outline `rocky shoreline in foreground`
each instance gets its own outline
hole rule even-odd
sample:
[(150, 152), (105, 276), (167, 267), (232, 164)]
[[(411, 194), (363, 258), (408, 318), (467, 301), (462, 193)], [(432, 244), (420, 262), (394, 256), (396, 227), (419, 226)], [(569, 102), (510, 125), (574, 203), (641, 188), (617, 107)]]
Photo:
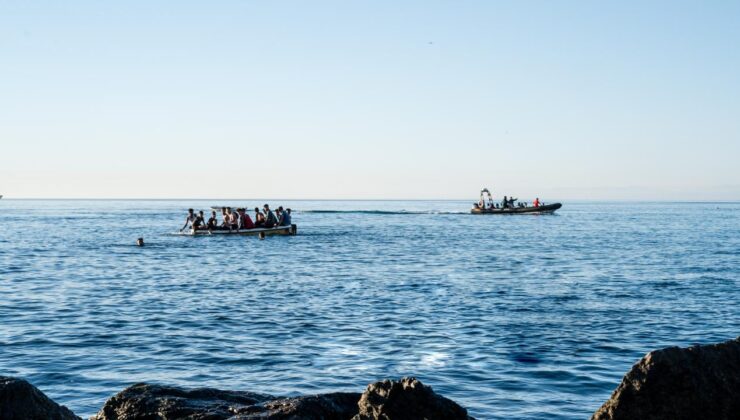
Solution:
[[(226, 391), (210, 388), (187, 389), (142, 383), (130, 386), (109, 399), (91, 420), (176, 419), (207, 420), (273, 420), (282, 419), (305, 420), (474, 420), (460, 404), (437, 394), (414, 377), (397, 380), (386, 380), (370, 384), (363, 393), (344, 392), (294, 397), (281, 397), (244, 391)], [(642, 419), (740, 419), (740, 337), (724, 343), (683, 348), (673, 347), (650, 352), (631, 368), (607, 402), (592, 416), (593, 420)], [(51, 400), (35, 387), (22, 379), (0, 376), (0, 420), (81, 420), (73, 412)]]
[[(186, 389), (141, 383), (130, 386), (109, 399), (91, 420), (171, 419), (212, 420), (275, 420), (279, 419), (332, 420), (417, 419), (475, 420), (467, 414), (467, 410), (451, 400), (436, 394), (432, 389), (414, 378), (403, 378), (398, 381), (386, 380), (370, 384), (363, 393), (342, 392), (295, 397), (280, 397), (246, 391), (228, 391), (209, 388)], [(57, 420), (81, 420), (73, 412), (51, 400), (35, 387), (21, 379), (0, 376), (0, 420), (52, 419)]]

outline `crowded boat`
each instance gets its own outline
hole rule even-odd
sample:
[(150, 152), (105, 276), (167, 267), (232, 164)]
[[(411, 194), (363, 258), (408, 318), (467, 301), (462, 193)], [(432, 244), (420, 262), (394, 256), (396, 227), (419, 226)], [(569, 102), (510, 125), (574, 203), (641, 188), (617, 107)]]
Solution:
[(205, 218), (205, 214), (203, 210), (196, 212), (191, 207), (188, 211), (184, 224), (179, 232), (193, 235), (200, 234), (252, 234), (256, 235), (271, 234), (296, 234), (296, 225), (292, 223), (292, 209), (280, 206), (273, 211), (267, 203), (261, 208), (255, 206), (253, 214), (245, 207), (212, 207), (208, 219)]

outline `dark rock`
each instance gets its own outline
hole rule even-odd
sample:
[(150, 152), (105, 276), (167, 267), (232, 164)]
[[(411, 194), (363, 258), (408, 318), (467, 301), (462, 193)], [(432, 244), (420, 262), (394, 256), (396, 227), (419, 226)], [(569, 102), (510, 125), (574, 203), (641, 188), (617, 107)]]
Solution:
[(360, 412), (351, 419), (354, 420), (465, 420), (472, 419), (468, 415), (466, 410), (453, 401), (434, 393), (431, 387), (424, 385), (415, 378), (404, 378), (399, 381), (387, 380), (370, 384), (362, 395), (358, 404)]
[(65, 407), (59, 405), (47, 397), (38, 389), (24, 380), (10, 377), (0, 376), (0, 419), (5, 420), (81, 420), (75, 414)]
[(389, 420), (469, 420), (466, 410), (450, 400), (435, 394), (430, 388), (413, 378), (405, 378), (400, 381), (384, 381), (369, 385), (365, 393), (336, 393), (286, 398), (247, 392), (223, 391), (208, 388), (189, 390), (155, 385), (137, 384), (126, 389), (108, 400), (100, 412), (91, 420), (166, 420), (170, 419), (215, 420), (362, 420), (376, 419)]
[(124, 390), (108, 400), (93, 420), (154, 420), (177, 419), (204, 420), (248, 420), (252, 419), (271, 420), (283, 419), (306, 420), (347, 420), (357, 413), (357, 401), (360, 397), (360, 393), (339, 393), (289, 398), (283, 398), (249, 392), (225, 391), (207, 388), (185, 390), (178, 388), (144, 384), (136, 384)]
[(593, 420), (648, 419), (740, 419), (740, 338), (719, 344), (696, 346), (684, 349), (673, 347), (651, 352), (641, 359), (624, 377), (621, 383), (609, 399), (593, 416)]
[(259, 406), (255, 406), (239, 411), (237, 415), (229, 420), (283, 419), (300, 420), (348, 420), (357, 413), (357, 402), (362, 394), (356, 393), (332, 393), (318, 395), (279, 399), (267, 402)]
[(176, 419), (180, 418), (197, 419), (225, 419), (235, 415), (238, 410), (276, 398), (269, 395), (258, 394), (249, 392), (225, 391), (208, 388), (203, 388), (188, 390), (172, 387), (144, 384), (135, 384), (125, 389), (109, 399), (97, 415), (91, 418), (95, 420), (162, 419)]
[[(364, 393), (335, 393), (287, 398), (241, 391), (225, 391), (209, 388), (187, 389), (147, 384), (134, 384), (109, 399), (98, 413), (90, 420), (159, 420), (178, 419), (201, 420), (370, 420), (469, 420), (466, 410), (450, 400), (435, 394), (432, 389), (413, 378), (404, 378), (399, 381), (386, 380), (369, 385)], [(67, 408), (57, 404), (32, 385), (24, 380), (0, 376), (0, 420), (81, 420)]]

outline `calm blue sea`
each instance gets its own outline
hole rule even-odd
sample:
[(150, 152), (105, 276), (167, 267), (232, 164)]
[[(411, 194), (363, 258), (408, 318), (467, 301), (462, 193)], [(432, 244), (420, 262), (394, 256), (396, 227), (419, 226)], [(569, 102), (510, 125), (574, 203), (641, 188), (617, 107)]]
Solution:
[[(187, 207), (206, 210), (211, 205), (262, 205), (264, 200), (218, 201), (30, 201), (1, 199), (0, 204), (0, 374), (24, 377), (84, 418), (96, 412), (108, 397), (134, 382), (147, 381), (191, 387), (206, 386), (288, 395), (337, 391), (360, 391), (374, 380), (412, 375), (468, 408), (477, 418), (586, 418), (606, 400), (630, 366), (651, 349), (723, 341), (740, 335), (740, 203), (565, 203), (561, 210), (550, 216), (478, 216), (466, 214), (472, 201), (272, 201), (293, 208), (298, 237), (183, 237), (170, 235), (182, 225)], [(143, 249), (133, 245), (139, 235), (148, 243)]]

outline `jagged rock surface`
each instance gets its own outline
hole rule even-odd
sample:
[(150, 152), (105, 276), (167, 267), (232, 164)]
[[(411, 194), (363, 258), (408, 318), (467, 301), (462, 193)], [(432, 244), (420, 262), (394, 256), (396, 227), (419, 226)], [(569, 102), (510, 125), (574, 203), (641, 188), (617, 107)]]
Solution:
[(34, 386), (24, 380), (10, 377), (0, 376), (0, 419), (5, 420), (81, 420), (74, 413), (65, 407), (61, 406), (50, 399)]
[[(141, 383), (130, 386), (109, 399), (98, 413), (90, 420), (166, 420), (177, 419), (200, 420), (413, 420), (471, 420), (466, 410), (454, 402), (436, 394), (430, 388), (414, 378), (404, 378), (399, 381), (386, 380), (369, 385), (364, 393), (334, 393), (287, 398), (242, 391), (224, 391), (210, 388), (186, 389)], [(82, 420), (68, 409), (55, 403), (36, 388), (24, 380), (0, 376), (0, 420)]]
[(362, 395), (358, 404), (359, 412), (351, 420), (470, 420), (466, 410), (453, 401), (434, 393), (431, 387), (424, 385), (415, 378), (404, 378), (399, 381), (386, 380), (370, 384)]
[(254, 407), (243, 410), (228, 420), (261, 420), (265, 419), (276, 420), (280, 419), (303, 420), (347, 420), (357, 413), (357, 402), (360, 397), (360, 393), (331, 393), (318, 395), (279, 399), (267, 402), (258, 407)]
[(201, 420), (249, 420), (253, 419), (274, 420), (278, 419), (333, 420), (346, 420), (358, 411), (356, 404), (360, 394), (354, 393), (339, 393), (289, 398), (283, 398), (243, 391), (225, 391), (208, 388), (188, 390), (172, 387), (144, 384), (137, 384), (127, 388), (108, 400), (93, 420), (155, 420), (178, 419)]
[(631, 368), (610, 398), (593, 416), (592, 420), (653, 419), (740, 419), (740, 338), (719, 344), (697, 346), (686, 348), (673, 347), (650, 352)]

